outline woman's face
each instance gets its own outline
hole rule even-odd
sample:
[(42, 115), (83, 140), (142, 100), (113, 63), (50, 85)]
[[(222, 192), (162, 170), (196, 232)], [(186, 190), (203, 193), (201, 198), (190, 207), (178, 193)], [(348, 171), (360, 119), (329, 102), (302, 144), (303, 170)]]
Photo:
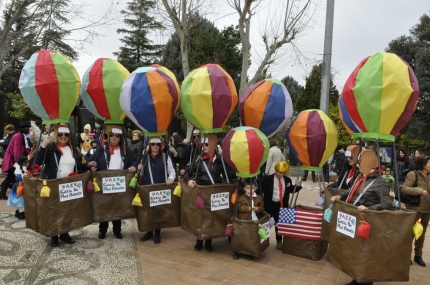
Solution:
[(121, 134), (112, 133), (112, 131), (109, 136), (109, 144), (114, 147), (118, 146), (121, 138)]
[(151, 153), (158, 154), (160, 150), (161, 144), (162, 143), (150, 143)]
[(355, 163), (353, 157), (351, 156), (349, 157), (347, 157), (348, 163), (350, 166), (354, 166)]
[(400, 157), (404, 157), (405, 155), (406, 154), (402, 151), (399, 151), (399, 155)]
[(203, 146), (203, 151), (205, 154), (209, 154), (210, 152), (209, 151), (209, 147), (208, 143), (204, 143)]
[(427, 160), (427, 164), (424, 166), (424, 170), (428, 173), (430, 173), (430, 160), (428, 162)]
[(138, 140), (139, 138), (138, 134), (136, 133), (134, 133), (132, 137), (133, 140)]
[(57, 143), (58, 143), (63, 145), (67, 143), (70, 135), (69, 133), (58, 133), (57, 138)]
[(419, 151), (415, 151), (415, 154), (414, 152), (415, 157), (416, 157), (420, 156), (420, 152)]

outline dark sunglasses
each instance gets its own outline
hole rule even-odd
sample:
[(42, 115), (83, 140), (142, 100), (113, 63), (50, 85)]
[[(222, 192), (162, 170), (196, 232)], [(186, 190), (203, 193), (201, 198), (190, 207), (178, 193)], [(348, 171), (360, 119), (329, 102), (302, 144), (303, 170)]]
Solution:
[(118, 134), (112, 133), (111, 132), (110, 137), (114, 137), (115, 135), (116, 138), (120, 138), (121, 136), (121, 134)]
[(63, 134), (65, 137), (69, 137), (71, 135), (68, 133), (58, 133), (58, 137), (63, 137)]
[(151, 143), (151, 146), (156, 146), (154, 145), (161, 146), (161, 143)]
[(209, 146), (208, 143), (204, 143), (204, 146), (208, 147)]
[(198, 137), (200, 136), (197, 135), (193, 136), (193, 138), (200, 138)]
[(348, 160), (353, 160), (353, 157), (347, 157)]

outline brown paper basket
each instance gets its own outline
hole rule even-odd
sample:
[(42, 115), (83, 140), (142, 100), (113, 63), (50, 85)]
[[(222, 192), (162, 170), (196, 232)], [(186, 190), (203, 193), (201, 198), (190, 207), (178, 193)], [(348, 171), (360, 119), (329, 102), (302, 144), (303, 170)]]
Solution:
[[(126, 170), (104, 170), (92, 174), (96, 180), (101, 190), (100, 192), (94, 192), (92, 195), (92, 202), (93, 222), (105, 222), (109, 221), (136, 218), (136, 211), (135, 206), (132, 206), (132, 201), (136, 194), (136, 190), (128, 186), (132, 177), (134, 176), (134, 173), (130, 173)], [(126, 180), (126, 192), (103, 194), (103, 189), (102, 178), (112, 177), (116, 177), (119, 176), (125, 176)]]
[[(172, 194), (176, 185), (158, 184), (152, 185), (138, 185), (136, 190), (140, 197), (142, 202), (142, 207), (136, 205), (138, 230), (142, 232), (158, 229), (180, 226), (181, 220), (181, 200), (182, 199)], [(151, 192), (165, 190), (170, 190), (171, 200), (171, 204), (164, 204), (150, 207), (150, 201), (149, 197)]]
[[(202, 240), (224, 237), (224, 230), (233, 215), (233, 206), (230, 201), (230, 197), (235, 190), (236, 184), (218, 184), (206, 186), (197, 185), (195, 188), (189, 188), (186, 183), (182, 183), (181, 212), (181, 227), (185, 230), (193, 234), (197, 237)], [(229, 196), (228, 200), (229, 208), (215, 211), (211, 211), (211, 203), (210, 199), (212, 194), (225, 193), (223, 192), (228, 192)], [(199, 193), (205, 201), (205, 209), (203, 210), (196, 209), (196, 198)]]
[[(45, 236), (49, 237), (68, 232), (75, 229), (83, 227), (92, 223), (91, 206), (91, 196), (86, 190), (86, 184), (88, 184), (90, 173), (83, 174), (57, 179), (47, 180), (47, 185), (50, 189), (50, 196), (45, 198), (40, 196), (40, 192), (43, 186), (43, 180), (31, 177), (24, 177), (24, 196), (26, 215), (26, 227), (32, 229)], [(59, 185), (64, 183), (77, 182), (82, 180), (83, 186), (83, 198), (60, 202)]]
[[(347, 190), (344, 189), (328, 188), (329, 187), (325, 188), (325, 198), (323, 210), (325, 211), (331, 204), (331, 200), (330, 200), (332, 196), (338, 195), (342, 192)], [(328, 241), (329, 241), (330, 233), (330, 224), (328, 223), (323, 219), (321, 234), (321, 240)]]
[(231, 250), (238, 253), (252, 256), (257, 257), (262, 254), (269, 245), (269, 238), (261, 243), (261, 239), (258, 233), (259, 228), (259, 224), (263, 224), (269, 221), (270, 216), (266, 213), (261, 219), (257, 221), (245, 220), (240, 220), (235, 217), (232, 217), (231, 220), (233, 228), (233, 235), (231, 238)]

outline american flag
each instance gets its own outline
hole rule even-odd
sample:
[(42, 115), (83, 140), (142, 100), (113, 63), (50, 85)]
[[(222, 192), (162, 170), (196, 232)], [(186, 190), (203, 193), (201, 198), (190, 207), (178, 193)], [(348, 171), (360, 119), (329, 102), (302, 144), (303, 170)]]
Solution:
[(321, 230), (323, 215), (323, 211), (313, 211), (295, 207), (293, 208), (281, 208), (279, 215), (278, 230), (278, 234), (282, 236), (286, 236), (291, 237), (312, 240), (319, 240), (321, 235)]

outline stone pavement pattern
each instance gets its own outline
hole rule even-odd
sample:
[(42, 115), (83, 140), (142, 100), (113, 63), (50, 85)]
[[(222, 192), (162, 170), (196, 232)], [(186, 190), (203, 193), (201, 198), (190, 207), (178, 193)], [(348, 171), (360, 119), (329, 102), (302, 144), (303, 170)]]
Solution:
[[(49, 239), (25, 228), (24, 221), (18, 221), (11, 213), (15, 210), (6, 206), (6, 201), (2, 200), (0, 204), (0, 234), (0, 284), (107, 284), (137, 284), (141, 285), (164, 284), (182, 285), (187, 284), (258, 284), (270, 285), (281, 284), (303, 285), (308, 284), (335, 285), (348, 283), (351, 278), (326, 261), (324, 255), (320, 261), (313, 261), (283, 253), (276, 249), (273, 237), (270, 247), (259, 257), (251, 261), (245, 259), (233, 260), (227, 238), (213, 239), (213, 253), (208, 253), (203, 249), (199, 252), (194, 252), (195, 236), (179, 228), (163, 229), (161, 233), (162, 242), (155, 246), (152, 241), (140, 242), (139, 238), (145, 233), (139, 233), (135, 222), (131, 220), (123, 221), (124, 240), (116, 240), (109, 230), (106, 240), (101, 241), (96, 238), (98, 229), (96, 225), (88, 226), (78, 231), (71, 232), (71, 236), (78, 241), (73, 245), (65, 245), (61, 242), (59, 248), (51, 249), (49, 245)], [(414, 263), (411, 267), (409, 282), (379, 282), (374, 285), (412, 284), (421, 285), (430, 284), (430, 267), (423, 268)], [(298, 204), (313, 206), (319, 195), (318, 185), (307, 180), (304, 184), (305, 189), (299, 195)], [(430, 265), (430, 243), (428, 238), (425, 243), (423, 259)], [(273, 228), (270, 235), (274, 236)]]

